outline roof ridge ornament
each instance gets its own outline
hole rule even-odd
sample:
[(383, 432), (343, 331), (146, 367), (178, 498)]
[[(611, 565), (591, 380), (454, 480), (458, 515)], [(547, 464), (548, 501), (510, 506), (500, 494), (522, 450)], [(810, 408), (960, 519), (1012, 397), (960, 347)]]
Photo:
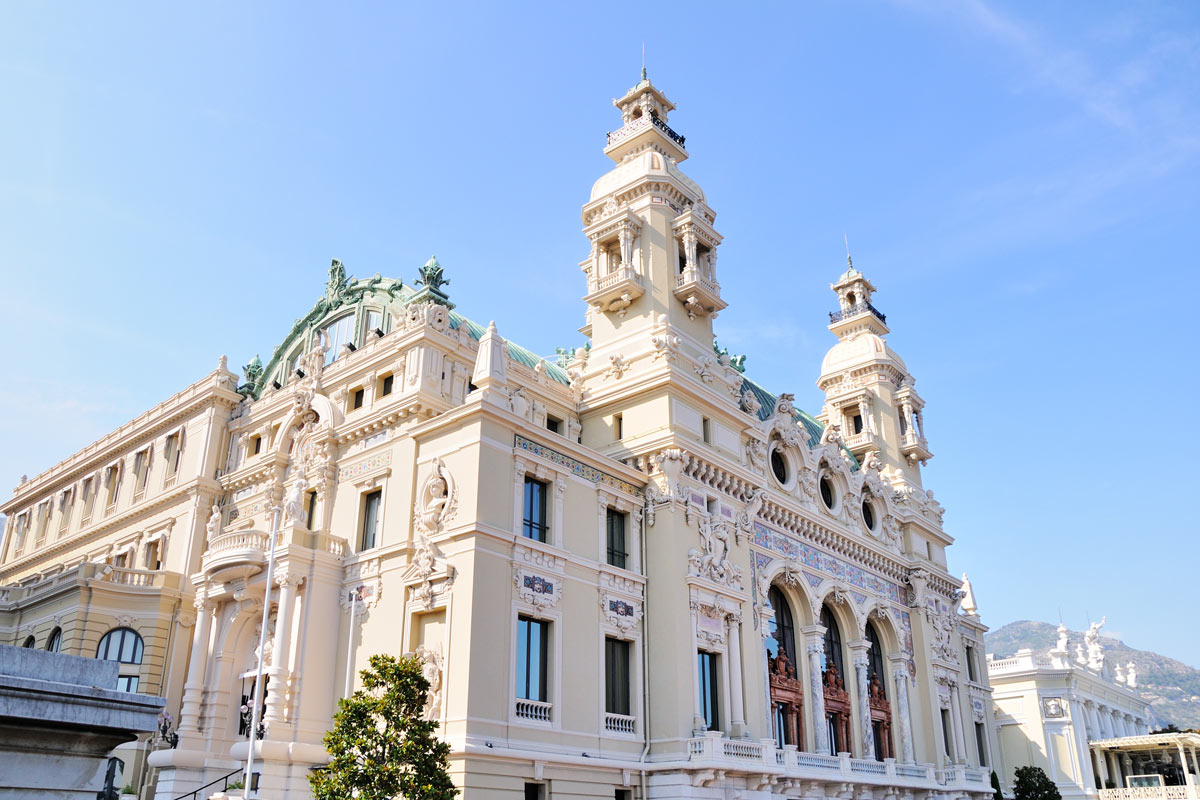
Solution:
[(342, 263), (339, 259), (332, 259), (329, 271), (329, 277), (326, 292), (327, 299), (332, 300), (342, 294), (345, 290), (347, 286), (347, 277), (346, 272)]
[(454, 307), (447, 295), (441, 288), (451, 282), (445, 278), (443, 269), (434, 255), (418, 270), (418, 277), (414, 285), (424, 287), (414, 295), (410, 301), (411, 304), (433, 302), (451, 309)]

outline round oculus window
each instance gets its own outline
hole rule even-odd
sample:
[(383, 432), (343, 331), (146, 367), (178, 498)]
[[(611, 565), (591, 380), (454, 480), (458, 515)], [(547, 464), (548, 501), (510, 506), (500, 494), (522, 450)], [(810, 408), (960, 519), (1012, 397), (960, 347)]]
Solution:
[(787, 460), (778, 448), (772, 448), (770, 452), (770, 465), (772, 473), (779, 484), (784, 485), (788, 483), (789, 477), (789, 466)]
[(829, 510), (833, 510), (835, 502), (835, 497), (833, 485), (827, 476), (822, 475), (819, 480), (819, 489), (822, 501)]
[(876, 526), (876, 520), (873, 506), (869, 500), (864, 500), (862, 504), (861, 510), (864, 523), (868, 530), (874, 531)]

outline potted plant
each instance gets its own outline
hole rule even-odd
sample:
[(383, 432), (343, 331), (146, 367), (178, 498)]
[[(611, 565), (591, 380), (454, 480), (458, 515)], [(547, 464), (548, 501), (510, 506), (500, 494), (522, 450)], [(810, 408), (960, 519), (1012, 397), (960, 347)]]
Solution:
[(136, 788), (131, 784), (127, 784), (121, 789), (120, 796), (120, 800), (137, 800), (138, 797)]

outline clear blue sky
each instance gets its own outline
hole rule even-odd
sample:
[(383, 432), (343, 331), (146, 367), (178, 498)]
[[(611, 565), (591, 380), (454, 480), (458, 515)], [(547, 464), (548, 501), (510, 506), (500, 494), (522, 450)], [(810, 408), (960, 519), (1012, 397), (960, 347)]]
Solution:
[(1076, 630), (1106, 613), (1110, 633), (1200, 666), (1195, 605), (1200, 544), (1195, 479), (1197, 266), (1200, 201), (1200, 4), (945, 2), (754, 4), (730, 14), (726, 4), (583, 6), (576, 4), (331, 4), (326, 9), (289, 3), (7, 4), (0, 32), (0, 229), (6, 369), (0, 384), (0, 479), (37, 473), (208, 372), (224, 352), (235, 366), (269, 352), (321, 293), (330, 257), (342, 258), (351, 274), (414, 277), (416, 268), (436, 252), (460, 310), (541, 354), (578, 341), (584, 289), (579, 211), (594, 180), (611, 166), (600, 150), (619, 118), (609, 101), (636, 82), (643, 38), (650, 77), (679, 105), (670, 123), (689, 139), (687, 170), (705, 189), (724, 237), (719, 275), (730, 306), (716, 322), (721, 343), (747, 355), (751, 375), (815, 413), (821, 405), (815, 379), (828, 346), (829, 282), (844, 268), (843, 231), (893, 329), (890, 340), (917, 377), (933, 451), (926, 482), (948, 509), (952, 571), (971, 573), (986, 623), (1061, 617)]

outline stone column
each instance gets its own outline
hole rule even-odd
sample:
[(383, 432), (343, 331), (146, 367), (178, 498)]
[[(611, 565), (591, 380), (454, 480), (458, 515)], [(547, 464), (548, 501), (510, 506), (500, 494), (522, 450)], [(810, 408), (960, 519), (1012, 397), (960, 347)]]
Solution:
[(1109, 775), (1107, 762), (1105, 754), (1101, 751), (1093, 748), (1092, 752), (1095, 762), (1095, 767), (1098, 772), (1097, 776), (1100, 784), (1101, 789), (1106, 788), (1107, 781), (1109, 780)]
[(293, 611), (297, 590), (304, 578), (284, 572), (275, 578), (279, 591), (271, 665), (268, 672), (272, 679), (266, 702), (264, 720), (269, 725), (284, 723), (285, 718), (286, 703), (290, 679), (290, 653)]
[(1091, 763), (1089, 748), (1087, 742), (1086, 720), (1082, 704), (1076, 698), (1070, 698), (1070, 703), (1072, 723), (1075, 734), (1077, 755), (1080, 765), (1080, 779), (1085, 790), (1095, 785), (1095, 780)]
[(209, 654), (209, 641), (211, 629), (212, 615), (215, 605), (212, 601), (208, 600), (206, 590), (202, 588), (198, 591), (193, 604), (197, 614), (196, 624), (188, 666), (187, 678), (182, 701), (178, 731), (182, 737), (188, 734), (199, 734), (198, 726), (205, 682), (206, 667)]
[(1189, 765), (1187, 756), (1181, 743), (1177, 742), (1177, 746), (1180, 756), (1180, 762), (1183, 769), (1185, 780), (1185, 785), (1190, 787), (1195, 785), (1191, 770)]
[(1098, 713), (1100, 725), (1101, 734), (1104, 739), (1108, 739), (1115, 738), (1113, 731), (1110, 709), (1106, 706), (1101, 705), (1098, 709)]
[(959, 685), (957, 681), (950, 683), (951, 701), (950, 717), (951, 715), (956, 764), (966, 764), (966, 757), (961, 713), (962, 709), (960, 701)]
[(909, 676), (907, 666), (896, 664), (893, 669), (893, 676), (896, 689), (896, 708), (900, 738), (901, 761), (910, 764), (915, 762), (913, 739), (909, 703), (908, 686)]
[(823, 692), (821, 660), (824, 649), (824, 627), (818, 625), (802, 629), (805, 635), (806, 651), (808, 656), (810, 677), (809, 686), (809, 705), (811, 709), (811, 723), (814, 736), (814, 747), (817, 753), (826, 754), (830, 753), (830, 747)]
[(1103, 733), (1100, 727), (1096, 704), (1089, 700), (1085, 702), (1085, 708), (1087, 716), (1087, 725), (1089, 737), (1095, 739), (1099, 739), (1103, 738)]
[(743, 694), (742, 655), (740, 632), (740, 612), (735, 612), (727, 617), (730, 689), (731, 719), (730, 735), (734, 738), (745, 738), (747, 731), (744, 716)]
[(693, 600), (690, 604), (691, 639), (691, 670), (693, 677), (693, 693), (694, 707), (693, 732), (698, 735), (702, 735), (707, 728), (707, 723), (702, 715), (700, 679), (698, 665), (698, 655), (699, 651), (697, 630), (699, 606)]
[(868, 682), (868, 651), (871, 644), (868, 640), (849, 643), (853, 665), (855, 672), (855, 683), (862, 737), (862, 750), (860, 757), (870, 759), (875, 757), (874, 737), (871, 721)]

